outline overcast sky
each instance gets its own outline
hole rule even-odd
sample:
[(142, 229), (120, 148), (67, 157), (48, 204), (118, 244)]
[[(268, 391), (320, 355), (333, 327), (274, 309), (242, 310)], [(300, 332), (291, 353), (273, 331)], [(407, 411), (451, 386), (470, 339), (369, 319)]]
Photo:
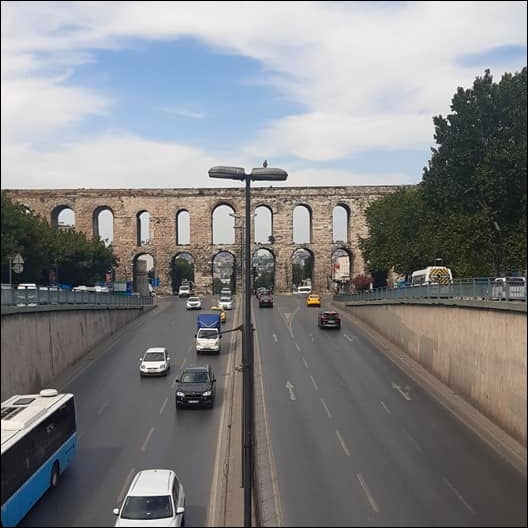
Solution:
[(288, 186), (403, 184), (419, 182), (434, 142), (432, 116), (449, 112), (450, 101), (458, 86), (471, 87), (474, 79), (489, 67), (497, 82), (503, 73), (519, 71), (526, 63), (526, 2), (212, 2), (1, 2), (1, 164), (2, 188), (214, 187), (239, 184), (209, 179), (207, 172), (212, 165), (260, 166), (264, 160), (289, 172)]

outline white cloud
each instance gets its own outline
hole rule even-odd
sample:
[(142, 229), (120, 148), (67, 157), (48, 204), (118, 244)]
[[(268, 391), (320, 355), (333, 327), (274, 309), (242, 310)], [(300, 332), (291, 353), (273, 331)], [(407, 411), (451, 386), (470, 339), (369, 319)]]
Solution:
[[(332, 160), (374, 149), (426, 148), (433, 143), (432, 115), (449, 112), (450, 99), (458, 86), (469, 87), (486, 66), (492, 66), (496, 77), (525, 65), (502, 60), (474, 68), (460, 66), (459, 56), (481, 53), (499, 46), (526, 46), (526, 2), (502, 2), (204, 2), (2, 2), (2, 147), (7, 150), (2, 169), (8, 175), (17, 173), (21, 179), (11, 181), (20, 185), (28, 179), (19, 169), (35, 162), (32, 186), (49, 187), (59, 181), (70, 186), (91, 186), (116, 180), (129, 187), (142, 178), (147, 166), (133, 155), (135, 146), (146, 156), (169, 155), (172, 164), (188, 160), (192, 169), (211, 166), (209, 161), (219, 155), (184, 146), (155, 143), (125, 133), (118, 141), (112, 133), (86, 140), (71, 127), (94, 115), (110, 115), (114, 98), (72, 83), (68, 73), (87, 61), (95, 60), (94, 50), (125, 48), (132, 39), (153, 40), (172, 40), (183, 37), (195, 37), (217, 50), (252, 58), (262, 64), (262, 73), (256, 81), (273, 87), (305, 109), (303, 114), (284, 116), (268, 123), (244, 144), (233, 148), (233, 159), (253, 158), (261, 151), (274, 158), (281, 156), (298, 157), (306, 162)], [(51, 152), (36, 152), (33, 145), (43, 138), (59, 138), (67, 129), (71, 145), (59, 145)], [(161, 176), (151, 169), (149, 181), (159, 187), (171, 180), (167, 167), (160, 160), (155, 163)], [(171, 108), (175, 114), (195, 119), (205, 117), (180, 101)], [(74, 156), (85, 158), (98, 171), (75, 170)], [(125, 180), (123, 159), (134, 159), (138, 164), (125, 166), (131, 177)], [(103, 141), (127, 154), (131, 158), (119, 158)], [(94, 173), (107, 175), (102, 180)]]
[(178, 116), (185, 117), (193, 119), (203, 119), (207, 116), (204, 113), (191, 111), (185, 108), (176, 108), (164, 107), (160, 109), (165, 113), (173, 114)]

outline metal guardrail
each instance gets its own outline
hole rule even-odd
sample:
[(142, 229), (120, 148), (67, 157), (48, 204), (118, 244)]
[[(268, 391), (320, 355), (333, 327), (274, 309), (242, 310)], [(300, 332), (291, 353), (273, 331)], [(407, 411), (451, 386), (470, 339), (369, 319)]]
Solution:
[(1, 305), (21, 307), (47, 305), (82, 304), (122, 306), (140, 306), (153, 304), (152, 296), (142, 297), (134, 295), (129, 296), (110, 293), (99, 293), (82, 291), (80, 292), (75, 292), (68, 290), (28, 289), (19, 290), (15, 289), (2, 289), (1, 294)]
[(494, 279), (463, 279), (461, 280), (454, 280), (452, 284), (446, 285), (432, 285), (410, 286), (395, 288), (380, 288), (349, 294), (339, 294), (334, 297), (335, 300), (346, 301), (372, 301), (394, 299), (450, 299), (498, 301), (527, 301), (526, 285), (510, 284), (497, 285)]

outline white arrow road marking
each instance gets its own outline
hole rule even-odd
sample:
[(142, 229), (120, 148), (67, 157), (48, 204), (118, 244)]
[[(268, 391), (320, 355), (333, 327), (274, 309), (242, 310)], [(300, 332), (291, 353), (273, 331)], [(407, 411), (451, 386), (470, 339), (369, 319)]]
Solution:
[(285, 385), (290, 394), (290, 398), (292, 401), (296, 399), (294, 391), (293, 392), (294, 385), (288, 380)]
[(407, 385), (403, 391), (400, 387), (400, 386), (393, 382), (392, 383), (392, 388), (396, 389), (406, 400), (410, 401), (411, 399), (408, 395), (409, 390), (410, 392), (410, 387)]
[(272, 334), (273, 338), (275, 342), (278, 342), (278, 338), (277, 338), (276, 334)]

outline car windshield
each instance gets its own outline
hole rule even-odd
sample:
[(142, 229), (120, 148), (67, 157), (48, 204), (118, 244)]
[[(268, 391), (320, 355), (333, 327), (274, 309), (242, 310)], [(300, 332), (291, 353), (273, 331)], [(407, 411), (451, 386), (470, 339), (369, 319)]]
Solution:
[(204, 338), (210, 339), (218, 337), (218, 335), (217, 330), (213, 329), (200, 329), (199, 332), (199, 337)]
[(231, 301), (231, 297), (229, 296), (222, 296), (220, 299), (221, 302), (229, 302)]
[(206, 372), (185, 372), (181, 378), (181, 382), (186, 383), (205, 383), (209, 381), (208, 373)]
[(146, 353), (143, 359), (144, 361), (149, 362), (153, 362), (164, 361), (165, 357), (164, 358), (164, 353), (160, 352), (148, 352), (150, 353)]
[(189, 297), (188, 302), (198, 302), (199, 300), (199, 298), (195, 297)]
[(131, 496), (127, 497), (126, 501), (121, 514), (121, 518), (129, 519), (144, 520), (167, 518), (174, 516), (171, 501), (169, 495), (163, 495), (161, 496)]

